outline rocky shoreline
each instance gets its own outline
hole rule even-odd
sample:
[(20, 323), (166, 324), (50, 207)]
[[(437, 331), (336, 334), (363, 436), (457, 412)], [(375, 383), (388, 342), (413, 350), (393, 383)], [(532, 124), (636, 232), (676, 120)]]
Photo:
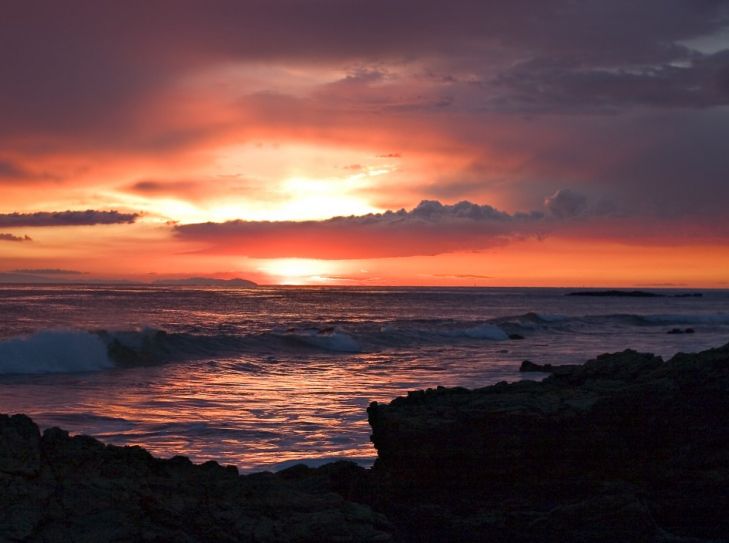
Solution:
[(679, 354), (669, 360), (632, 351), (603, 355), (582, 365), (552, 366), (527, 365), (527, 370), (552, 373), (543, 382), (525, 381), (472, 390), (439, 388), (415, 392), (386, 404), (372, 404), (367, 411), (378, 458), (369, 471), (346, 461), (314, 469), (299, 465), (280, 472), (240, 476), (235, 468), (210, 463), (194, 465), (182, 456), (160, 461), (139, 447), (116, 447), (54, 429), (43, 432), (26, 416), (0, 417), (0, 541), (308, 542), (443, 541), (606, 543), (621, 542), (729, 542), (729, 353), (728, 345), (696, 354)]

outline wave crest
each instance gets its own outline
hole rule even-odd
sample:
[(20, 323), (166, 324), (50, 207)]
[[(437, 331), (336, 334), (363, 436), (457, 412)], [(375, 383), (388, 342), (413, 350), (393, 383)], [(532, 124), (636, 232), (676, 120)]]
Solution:
[(83, 331), (45, 330), (24, 338), (16, 338), (0, 341), (0, 374), (33, 374), (94, 371), (112, 368), (114, 364), (107, 351), (107, 346), (98, 335)]

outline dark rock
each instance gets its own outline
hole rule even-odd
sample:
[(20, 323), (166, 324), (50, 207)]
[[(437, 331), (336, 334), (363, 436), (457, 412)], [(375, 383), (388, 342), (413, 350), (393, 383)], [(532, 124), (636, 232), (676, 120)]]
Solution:
[(641, 498), (639, 490), (626, 485), (617, 485), (618, 488), (607, 488), (599, 489), (596, 495), (569, 503), (559, 505), (537, 520), (530, 529), (541, 534), (541, 540), (561, 541), (568, 534), (567, 538), (572, 540), (609, 543), (618, 542), (635, 542), (656, 541), (661, 535), (660, 529), (656, 524), (648, 504)]
[(581, 365), (566, 365), (552, 367), (552, 376), (547, 379), (548, 382), (555, 382), (568, 383), (572, 385), (593, 385), (601, 383), (617, 382), (617, 386), (622, 386), (627, 382), (631, 382), (660, 367), (663, 363), (662, 358), (649, 353), (640, 353), (629, 349), (622, 352), (609, 354), (604, 354)]
[[(87, 436), (69, 437), (68, 433), (58, 429), (47, 430), (41, 438), (37, 426), (24, 416), (4, 417), (0, 418), (0, 541), (89, 542), (109, 541), (254, 542), (387, 541), (389, 526), (385, 518), (363, 505), (349, 502), (331, 491), (331, 484), (306, 489), (271, 473), (239, 477), (236, 468), (219, 466), (215, 461), (196, 466), (183, 456), (160, 461), (141, 448), (107, 446)], [(331, 479), (345, 479), (344, 474)]]
[(514, 340), (522, 340), (526, 338), (522, 335), (515, 333), (513, 333), (508, 335), (509, 339)]
[(572, 375), (575, 370), (581, 366), (574, 365), (558, 365), (546, 364), (542, 365), (534, 363), (528, 360), (524, 360), (520, 366), (519, 372), (535, 372), (550, 373), (558, 377), (563, 377)]
[(673, 328), (666, 333), (671, 335), (678, 334), (694, 334), (695, 330), (692, 328), (681, 329), (679, 328)]
[(0, 472), (10, 475), (32, 476), (38, 473), (40, 466), (40, 441), (41, 437), (38, 428), (31, 419), (23, 415), (15, 415), (11, 417), (0, 415)]
[(581, 366), (562, 367), (541, 383), (525, 381), (473, 390), (439, 388), (398, 398), (387, 405), (372, 404), (368, 412), (378, 456), (372, 475), (379, 484), (379, 508), (395, 521), (408, 541), (458, 540), (462, 541), (559, 542), (729, 541), (729, 418), (729, 345), (697, 354), (679, 354), (666, 362), (653, 355), (627, 351), (598, 357)]
[(549, 364), (542, 365), (534, 363), (528, 360), (524, 360), (521, 364), (519, 370), (521, 372), (550, 372), (553, 365)]

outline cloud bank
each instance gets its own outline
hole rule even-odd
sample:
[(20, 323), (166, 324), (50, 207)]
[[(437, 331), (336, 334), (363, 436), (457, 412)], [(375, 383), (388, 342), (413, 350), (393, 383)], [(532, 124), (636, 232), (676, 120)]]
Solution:
[(316, 221), (235, 221), (174, 225), (173, 231), (177, 239), (202, 245), (200, 253), (270, 258), (363, 259), (436, 255), (455, 252), (477, 252), (531, 238), (540, 239), (550, 236), (583, 241), (595, 240), (649, 246), (662, 246), (729, 242), (729, 223), (717, 224), (712, 221), (697, 221), (675, 216), (650, 220), (620, 211), (609, 201), (592, 202), (587, 196), (573, 189), (560, 189), (544, 200), (544, 211), (507, 213), (490, 206), (463, 201), (452, 205), (430, 200), (423, 201), (413, 209), (355, 216), (345, 216)]
[(384, 213), (359, 216), (337, 217), (328, 220), (298, 222), (236, 221), (179, 225), (175, 227), (176, 237), (188, 241), (203, 242), (208, 245), (207, 252), (237, 254), (260, 258), (277, 257), (291, 257), (333, 259), (379, 258), (437, 254), (457, 251), (480, 250), (503, 244), (518, 237), (539, 235), (545, 227), (541, 213), (509, 214), (487, 205), (478, 205), (465, 201), (452, 205), (445, 205), (437, 201), (424, 201), (412, 210), (388, 211)]
[(5, 227), (49, 227), (94, 225), (127, 224), (135, 222), (140, 215), (136, 213), (124, 213), (117, 211), (108, 211), (87, 210), (83, 211), (68, 211), (0, 214), (0, 226)]
[(17, 236), (12, 234), (6, 233), (0, 233), (0, 241), (20, 242), (33, 241), (28, 235), (22, 236)]

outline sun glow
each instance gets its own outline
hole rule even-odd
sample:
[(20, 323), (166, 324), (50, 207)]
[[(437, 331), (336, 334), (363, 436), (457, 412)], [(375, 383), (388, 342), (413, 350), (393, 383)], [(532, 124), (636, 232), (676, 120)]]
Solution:
[(317, 220), (346, 215), (357, 215), (378, 212), (379, 210), (370, 205), (362, 196), (356, 194), (356, 190), (365, 185), (366, 180), (357, 179), (353, 176), (345, 179), (313, 179), (301, 177), (290, 178), (283, 183), (282, 191), (291, 194), (292, 198), (281, 206), (281, 217), (296, 220)]
[(337, 273), (340, 266), (336, 263), (328, 261), (309, 259), (288, 258), (272, 260), (259, 267), (259, 270), (273, 277), (274, 281), (279, 284), (286, 285), (319, 284), (330, 282), (331, 279), (330, 274)]

